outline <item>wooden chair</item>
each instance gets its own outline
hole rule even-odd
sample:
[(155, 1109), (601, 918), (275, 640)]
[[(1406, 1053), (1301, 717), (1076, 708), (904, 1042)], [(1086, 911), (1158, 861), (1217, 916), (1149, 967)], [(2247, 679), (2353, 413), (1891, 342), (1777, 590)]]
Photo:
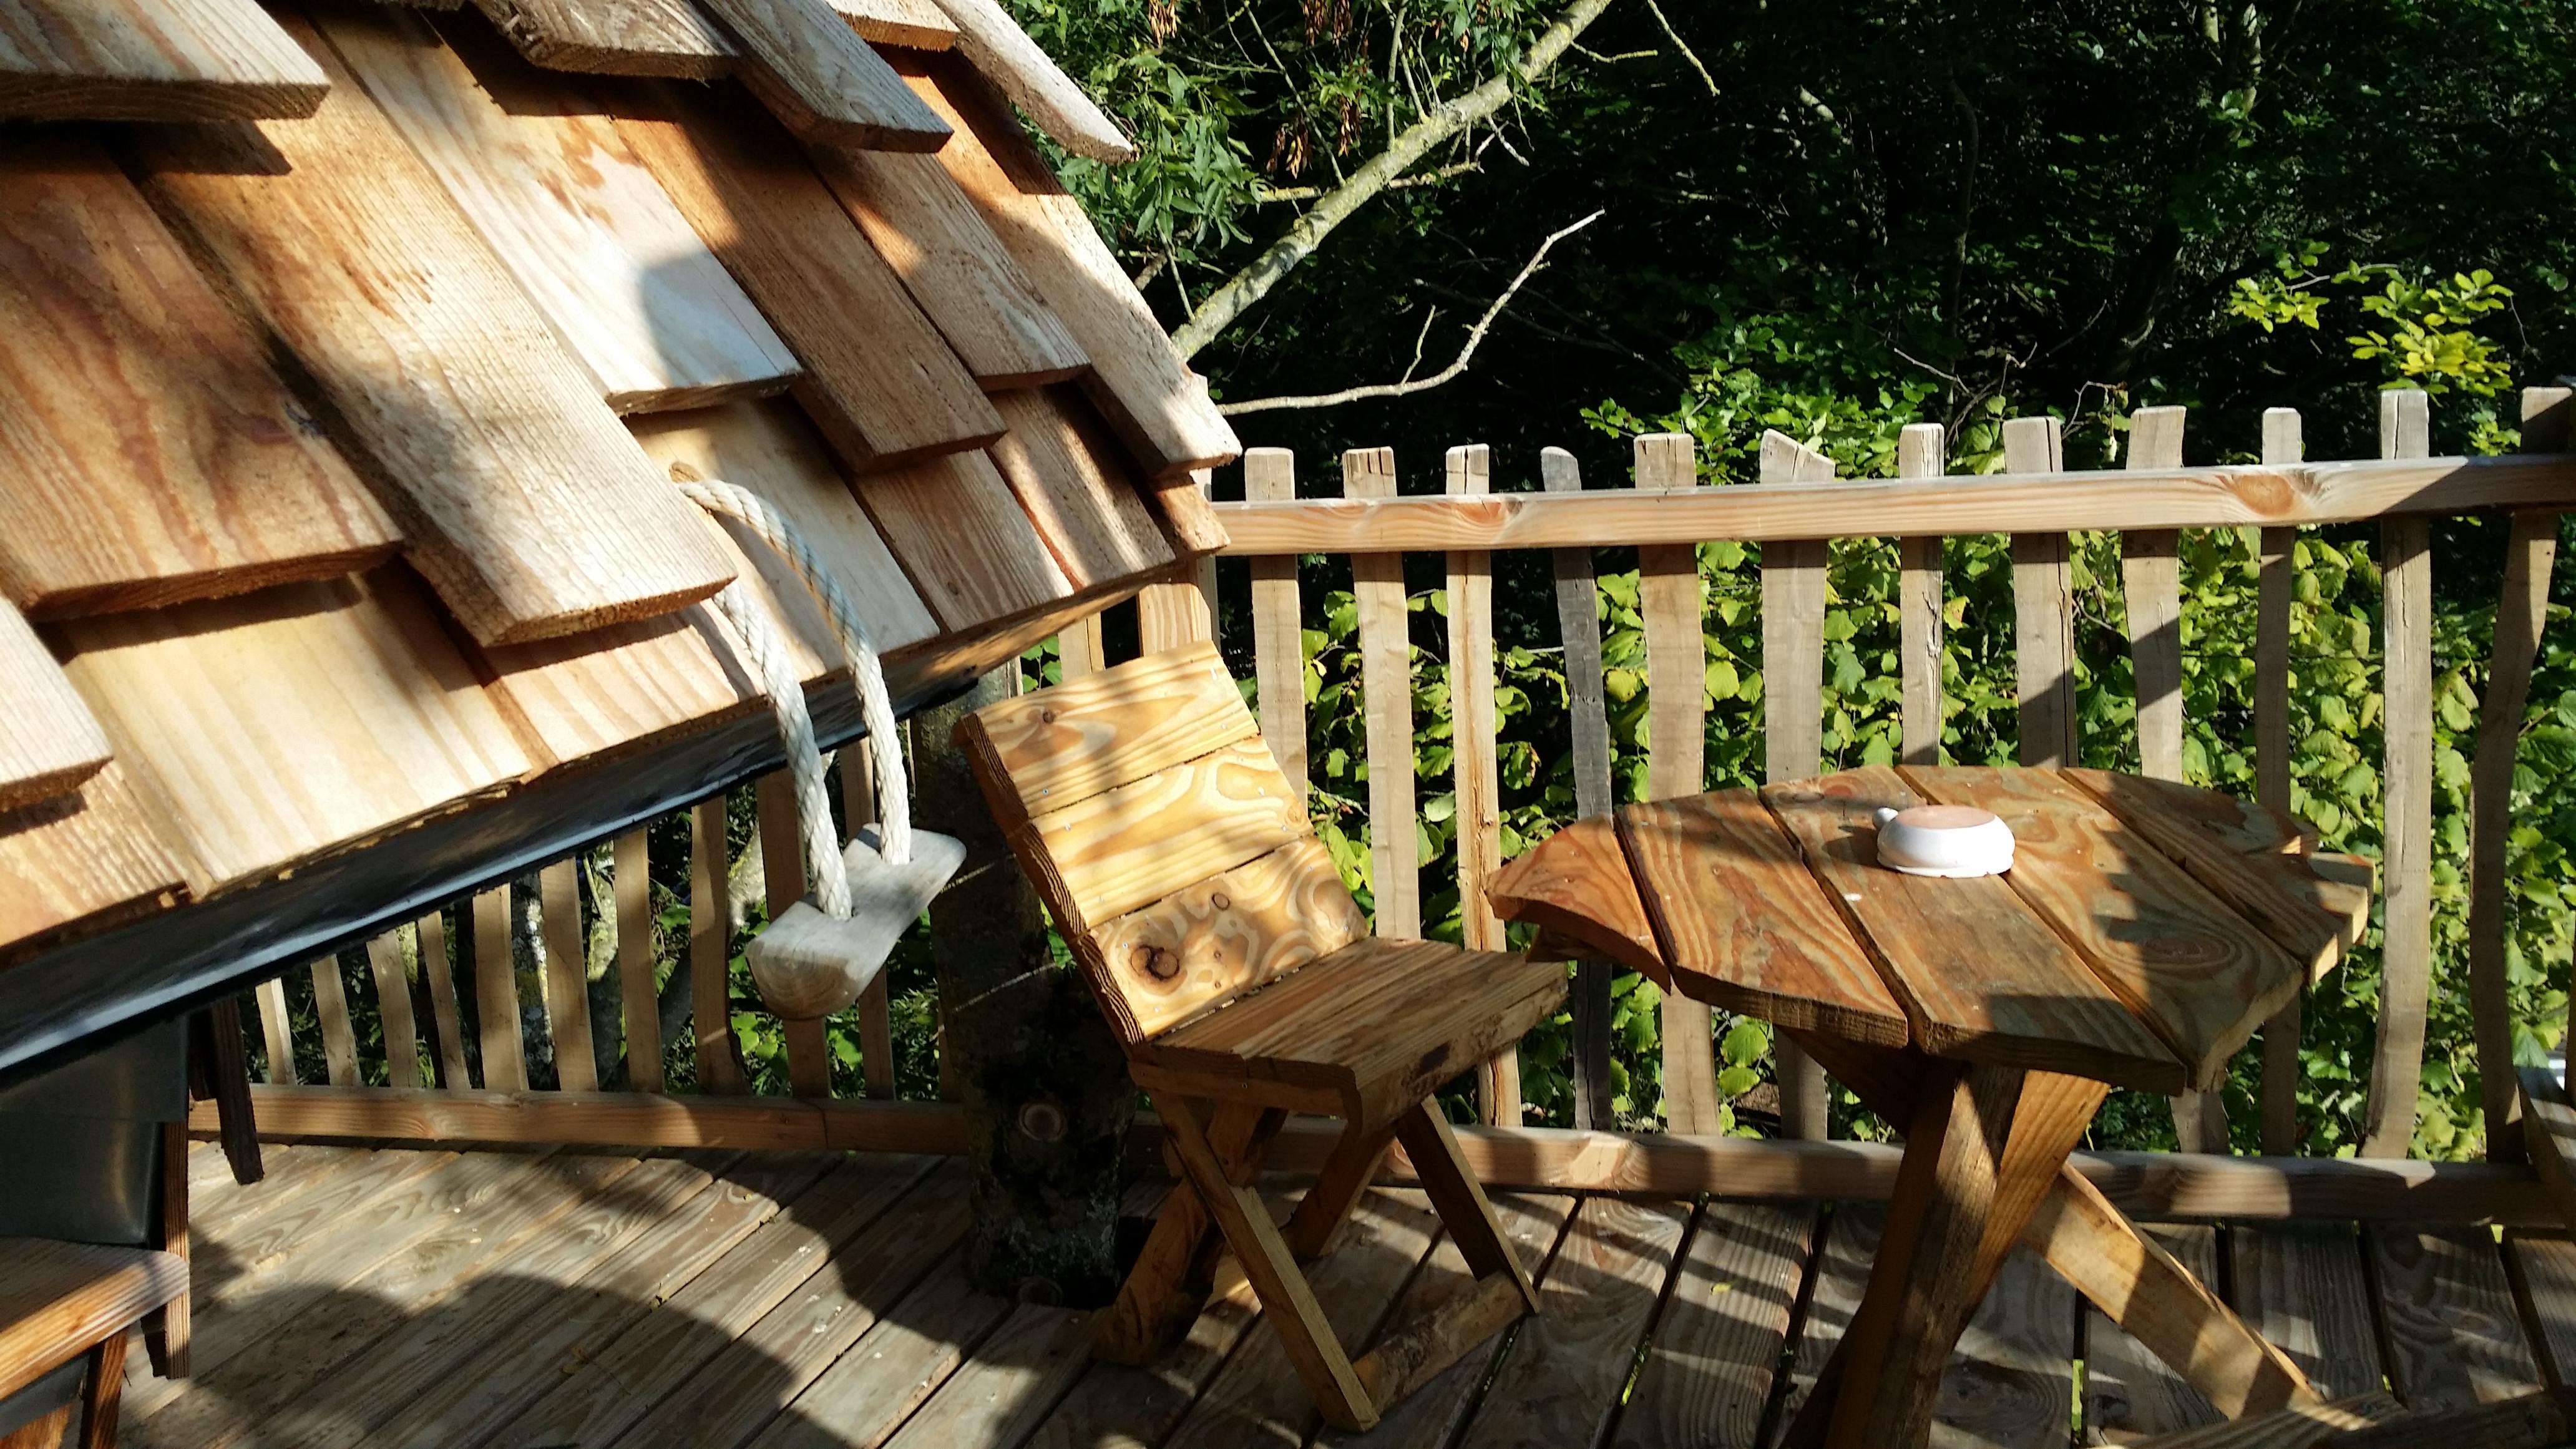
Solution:
[[(1368, 937), (1367, 925), (1212, 645), (1198, 642), (989, 707), (960, 722), (956, 734), (1014, 851), (1053, 912), (1158, 1113), (1183, 1172), (1094, 1349), (1114, 1361), (1144, 1363), (1193, 1322), (1215, 1278), (1220, 1247), (1230, 1247), (1325, 1418), (1343, 1429), (1364, 1430), (1405, 1393), (1538, 1304), (1529, 1280), (1430, 1093), (1508, 1046), (1556, 1010), (1566, 991), (1563, 967), (1433, 942)], [(1330, 1328), (1298, 1265), (1322, 1254), (1397, 1140), (1479, 1282), (1353, 1361)], [(1284, 1226), (1274, 1223), (1257, 1188), (1264, 1152), (1289, 1111), (1329, 1114), (1347, 1123), (1318, 1178)]]
[[(50, 1449), (62, 1442), (78, 1407), (81, 1449), (113, 1449), (130, 1331), (153, 1313), (179, 1300), (188, 1287), (188, 1263), (177, 1255), (154, 1249), (83, 1244), (28, 1237), (0, 1237), (0, 1406), (28, 1403), (21, 1394), (33, 1390), (35, 1418), (0, 1428), (0, 1449)], [(72, 1403), (72, 1381), (77, 1381), (77, 1404)]]

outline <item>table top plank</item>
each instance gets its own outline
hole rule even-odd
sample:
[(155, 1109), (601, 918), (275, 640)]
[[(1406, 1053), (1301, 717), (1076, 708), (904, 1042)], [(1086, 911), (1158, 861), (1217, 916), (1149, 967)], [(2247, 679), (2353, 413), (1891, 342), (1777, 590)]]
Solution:
[(2170, 1095), (2188, 1084), (2183, 1066), (2002, 878), (1935, 880), (1877, 868), (1873, 809), (1922, 803), (1891, 767), (1871, 767), (1824, 778), (1766, 786), (1761, 799), (1805, 850), (1812, 869), (1883, 966), (1906, 1009), (1918, 1045), (1937, 1055), (2083, 1076)]
[(1487, 902), (1506, 920), (1528, 921), (1670, 987), (1671, 979), (1610, 815), (1578, 819), (1506, 865), (1487, 885)]
[(2197, 1087), (2212, 1087), (2253, 1031), (2305, 984), (2305, 967), (2246, 925), (2196, 880), (2089, 796), (2046, 771), (1981, 767), (1904, 767), (1902, 776), (1930, 800), (1991, 810), (2004, 820), (2015, 838), (2014, 865), (2004, 878), (2013, 891), (2076, 948), (2104, 983), (2182, 1059)]
[(1662, 956), (1690, 995), (1716, 1006), (1757, 1016), (1783, 1026), (1823, 1031), (1864, 1043), (1902, 1047), (1909, 1037), (1905, 1014), (1791, 840), (1752, 790), (1733, 790), (1632, 805), (1617, 812), (1617, 832)]

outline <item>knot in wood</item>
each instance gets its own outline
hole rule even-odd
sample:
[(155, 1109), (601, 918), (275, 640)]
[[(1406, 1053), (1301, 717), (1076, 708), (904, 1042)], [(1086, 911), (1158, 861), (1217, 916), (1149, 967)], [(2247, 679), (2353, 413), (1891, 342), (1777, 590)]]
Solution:
[(1132, 949), (1131, 963), (1134, 970), (1156, 981), (1170, 981), (1180, 974), (1181, 964), (1177, 953), (1167, 948), (1141, 943)]
[(1025, 1103), (1018, 1114), (1018, 1125), (1023, 1134), (1035, 1141), (1049, 1143), (1061, 1141), (1067, 1133), (1068, 1123), (1063, 1109), (1052, 1101), (1041, 1099)]
[(1223, 911), (1229, 909), (1231, 904), (1229, 896), (1222, 892), (1213, 892), (1209, 899), (1211, 908), (1218, 911)]
[(1057, 721), (1057, 712), (1051, 709), (1046, 709), (1041, 711), (1041, 723), (1051, 724)]

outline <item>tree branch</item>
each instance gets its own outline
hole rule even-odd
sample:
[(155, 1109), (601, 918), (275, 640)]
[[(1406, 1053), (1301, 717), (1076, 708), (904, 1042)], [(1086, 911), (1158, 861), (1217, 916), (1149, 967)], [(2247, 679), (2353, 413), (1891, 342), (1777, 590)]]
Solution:
[(1655, 0), (1647, 0), (1648, 9), (1687, 62), (1700, 78), (1713, 98), (1720, 95), (1720, 90), (1705, 66), (1678, 33)]
[(1575, 0), (1512, 67), (1456, 98), (1438, 103), (1302, 215), (1265, 252), (1201, 301), (1172, 340), (1185, 360), (1204, 348), (1314, 251), (1333, 230), (1438, 145), (1501, 109), (1511, 99), (1516, 83), (1528, 84), (1549, 71), (1612, 0)]
[(1395, 383), (1355, 387), (1328, 394), (1269, 397), (1219, 405), (1219, 412), (1231, 416), (1271, 410), (1323, 408), (1360, 400), (1402, 396), (1438, 387), (1462, 374), (1493, 324), (1517, 292), (1541, 268), (1550, 250), (1562, 239), (1590, 225), (1605, 213), (1597, 211), (1545, 238), (1521, 270), (1472, 327), (1457, 357), (1444, 370), (1425, 378), (1407, 380)]

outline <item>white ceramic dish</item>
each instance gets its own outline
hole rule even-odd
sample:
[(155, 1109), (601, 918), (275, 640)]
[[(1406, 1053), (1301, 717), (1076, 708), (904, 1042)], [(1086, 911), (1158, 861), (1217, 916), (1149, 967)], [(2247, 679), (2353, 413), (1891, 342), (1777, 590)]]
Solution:
[(2011, 869), (2015, 842), (2008, 826), (1992, 812), (1967, 806), (1921, 805), (1901, 811), (1884, 808), (1876, 810), (1878, 863), (1905, 874), (1946, 878), (1968, 878), (2001, 874)]

